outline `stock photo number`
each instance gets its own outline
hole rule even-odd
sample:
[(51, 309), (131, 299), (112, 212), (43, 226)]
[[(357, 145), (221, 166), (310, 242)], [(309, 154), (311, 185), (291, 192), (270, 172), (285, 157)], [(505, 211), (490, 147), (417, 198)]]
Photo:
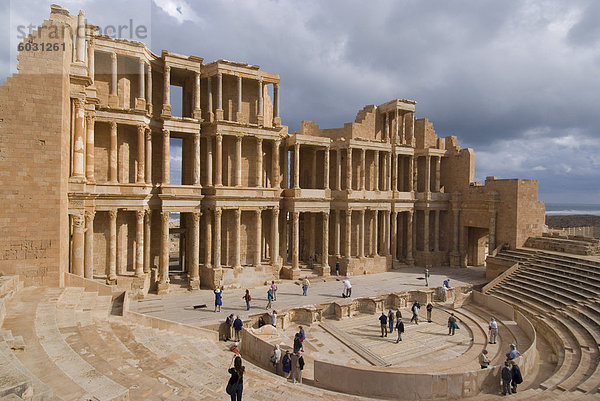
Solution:
[(24, 43), (20, 43), (17, 47), (17, 51), (39, 51), (43, 52), (60, 51), (65, 51), (66, 47), (64, 42), (60, 43), (56, 43), (44, 42), (39, 43), (30, 41)]

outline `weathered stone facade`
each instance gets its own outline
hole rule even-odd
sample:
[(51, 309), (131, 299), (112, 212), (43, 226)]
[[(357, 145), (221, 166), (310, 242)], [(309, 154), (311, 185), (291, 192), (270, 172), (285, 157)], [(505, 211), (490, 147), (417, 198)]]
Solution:
[[(282, 123), (279, 107), (279, 75), (261, 71), (258, 66), (221, 60), (205, 64), (202, 58), (171, 53), (153, 54), (143, 43), (100, 36), (81, 11), (77, 17), (54, 5), (49, 19), (30, 41), (65, 44), (65, 51), (49, 52), (22, 51), (19, 55), (19, 72), (0, 87), (0, 186), (3, 200), (0, 217), (0, 272), (20, 275), (28, 284), (45, 283), (60, 284), (65, 270), (89, 278), (99, 278), (143, 293), (153, 286), (159, 293), (169, 291), (169, 213), (180, 213), (181, 268), (191, 288), (260, 283), (273, 278), (299, 278), (304, 268), (326, 276), (339, 260), (343, 275), (380, 272), (413, 264), (463, 266), (483, 263), (486, 251), (504, 243), (520, 247), (529, 236), (541, 235), (544, 219), (544, 205), (537, 200), (537, 181), (487, 179), (484, 186), (474, 182), (474, 151), (459, 148), (456, 137), (439, 138), (428, 119), (415, 119), (415, 101), (395, 100), (359, 111), (355, 121), (335, 129), (322, 129), (312, 121), (304, 121), (299, 131), (290, 133)], [(170, 182), (171, 139), (182, 145), (181, 185)], [(171, 87), (181, 87), (181, 116), (173, 116)], [(63, 33), (56, 39), (51, 28)]]

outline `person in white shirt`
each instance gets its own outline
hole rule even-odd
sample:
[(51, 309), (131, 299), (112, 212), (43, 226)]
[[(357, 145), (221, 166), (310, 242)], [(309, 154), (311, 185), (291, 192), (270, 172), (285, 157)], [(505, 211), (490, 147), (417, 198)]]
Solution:
[(498, 332), (498, 325), (494, 317), (491, 317), (491, 319), (489, 323), (489, 343), (492, 344), (496, 344)]
[(343, 281), (345, 298), (346, 297), (350, 297), (351, 295), (352, 286), (349, 280), (347, 279)]

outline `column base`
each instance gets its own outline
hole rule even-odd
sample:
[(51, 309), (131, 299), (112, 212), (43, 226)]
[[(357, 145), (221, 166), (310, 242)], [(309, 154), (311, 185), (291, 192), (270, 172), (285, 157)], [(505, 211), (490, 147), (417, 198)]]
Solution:
[(281, 126), (281, 118), (279, 117), (274, 117), (273, 120), (273, 124), (276, 128), (277, 127)]
[(283, 266), (282, 270), (281, 271), (281, 277), (283, 278), (292, 280), (296, 280), (300, 279), (301, 273), (301, 272), (299, 268), (294, 268), (290, 266)]
[(450, 252), (449, 256), (450, 262), (450, 266), (452, 267), (456, 267), (460, 268), (462, 267), (466, 267), (466, 263), (464, 263), (464, 259), (459, 252)]
[(260, 113), (257, 117), (257, 124), (260, 126), (264, 126), (264, 116), (261, 114)]
[(169, 292), (169, 283), (160, 283), (160, 281), (157, 285), (157, 294), (160, 295), (168, 294)]
[(189, 289), (192, 290), (199, 290), (200, 288), (200, 280), (197, 276), (196, 278), (190, 278), (189, 281)]
[(405, 261), (406, 261), (406, 263), (409, 267), (413, 267), (415, 266), (415, 262), (414, 258), (410, 257), (407, 257)]
[(144, 111), (146, 107), (146, 100), (142, 98), (136, 98), (135, 101), (135, 109)]
[(148, 114), (152, 114), (153, 112), (153, 104), (151, 103), (147, 103), (146, 105), (146, 109)]
[(243, 116), (243, 112), (235, 112), (234, 117), (235, 121), (239, 123), (240, 123), (244, 122), (242, 120)]
[(216, 120), (219, 121), (223, 120), (224, 116), (224, 110), (222, 109), (216, 109), (215, 116)]
[(201, 109), (195, 109), (192, 113), (192, 117), (195, 119), (200, 120), (202, 119), (202, 114)]
[(331, 275), (331, 270), (330, 266), (326, 265), (320, 265), (315, 267), (315, 270), (319, 276), (323, 276), (326, 277)]
[(212, 111), (208, 113), (208, 122), (214, 122), (215, 118), (215, 116), (213, 112)]
[(119, 99), (117, 95), (115, 94), (109, 94), (108, 103), (109, 107), (114, 108), (118, 108), (119, 106)]
[(164, 105), (162, 106), (161, 117), (171, 117), (171, 105)]
[(114, 278), (107, 278), (106, 281), (106, 285), (116, 285), (117, 283), (117, 279), (116, 277)]
[(86, 182), (86, 177), (83, 175), (79, 176), (73, 176), (69, 177), (69, 181), (70, 183), (85, 184)]

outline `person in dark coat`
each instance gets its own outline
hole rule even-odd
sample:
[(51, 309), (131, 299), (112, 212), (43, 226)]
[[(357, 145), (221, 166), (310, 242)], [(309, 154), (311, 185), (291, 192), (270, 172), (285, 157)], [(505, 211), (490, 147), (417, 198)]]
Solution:
[(428, 303), (426, 307), (427, 315), (427, 320), (430, 324), (432, 321), (432, 313), (433, 307), (432, 303)]
[(501, 372), (502, 382), (502, 395), (512, 394), (511, 386), (512, 376), (510, 367), (508, 362), (505, 362), (504, 367), (503, 367)]
[(298, 353), (303, 347), (301, 339), (299, 333), (296, 333), (293, 344), (293, 350), (294, 354)]
[(222, 287), (221, 288), (217, 288), (214, 290), (215, 300), (215, 308), (214, 312), (219, 312), (221, 311), (222, 301), (223, 290)]
[(417, 301), (415, 301), (412, 306), (411, 309), (413, 315), (411, 319), (411, 322), (413, 322), (418, 325), (418, 317), (420, 306), (419, 302)]
[(381, 329), (381, 337), (387, 337), (388, 332), (387, 331), (387, 317), (383, 311), (381, 315), (379, 318)]
[(449, 318), (448, 321), (448, 325), (449, 331), (448, 335), (455, 335), (455, 330), (460, 327), (458, 327), (457, 320), (453, 313), (451, 313)]
[(228, 371), (231, 375), (227, 387), (227, 392), (230, 396), (232, 401), (242, 401), (243, 383), (243, 377), (245, 368), (242, 364), (242, 360), (240, 356), (235, 356), (233, 360), (233, 367), (230, 367)]
[(282, 359), (282, 369), (284, 376), (286, 379), (290, 377), (291, 371), (291, 356), (289, 350), (286, 350), (286, 352)]
[(389, 333), (391, 333), (393, 332), (394, 324), (394, 313), (390, 310), (388, 314), (388, 321), (389, 329)]
[(243, 321), (238, 317), (240, 316), (236, 316), (236, 318), (234, 321), (233, 325), (235, 333), (235, 341), (239, 342), (240, 340), (240, 334), (242, 330), (243, 326)]
[(523, 381), (522, 375), (520, 369), (515, 360), (511, 360), (510, 362), (511, 368), (511, 377), (512, 375), (511, 384), (511, 389), (513, 393), (516, 393), (518, 384), (521, 384)]
[(396, 329), (398, 334), (398, 338), (396, 341), (396, 343), (402, 341), (401, 335), (404, 333), (404, 325), (402, 320), (400, 319), (398, 319), (396, 325)]

